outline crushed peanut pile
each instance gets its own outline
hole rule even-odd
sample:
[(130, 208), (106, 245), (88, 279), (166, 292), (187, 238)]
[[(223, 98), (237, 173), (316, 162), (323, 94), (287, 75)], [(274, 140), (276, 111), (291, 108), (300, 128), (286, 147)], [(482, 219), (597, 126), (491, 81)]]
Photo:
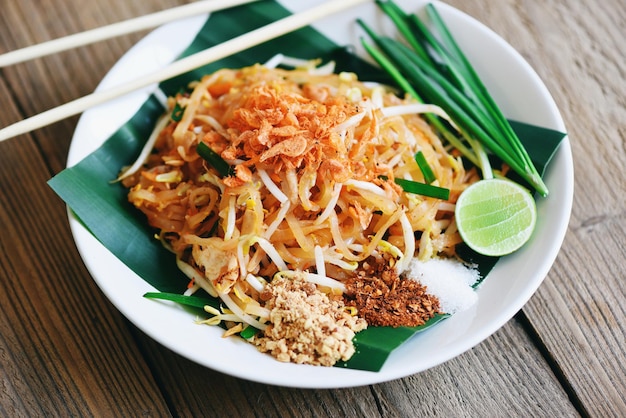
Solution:
[(332, 300), (325, 294), (319, 291), (315, 285), (299, 278), (291, 279), (276, 276), (260, 297), (267, 300), (266, 307), (270, 309), (270, 324), (261, 336), (255, 337), (254, 342), (260, 351), (268, 352), (280, 361), (314, 365), (331, 366), (340, 360), (348, 360), (353, 354), (355, 349), (352, 340), (355, 334), (367, 327), (365, 320), (350, 315), (346, 310), (341, 300)]

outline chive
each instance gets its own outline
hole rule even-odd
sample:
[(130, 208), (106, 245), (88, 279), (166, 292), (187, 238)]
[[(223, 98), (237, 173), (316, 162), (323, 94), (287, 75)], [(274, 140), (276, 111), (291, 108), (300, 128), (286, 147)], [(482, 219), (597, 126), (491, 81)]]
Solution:
[[(446, 111), (455, 121), (461, 129), (482, 142), (493, 152), (501, 158), (516, 171), (523, 171), (523, 169), (511, 153), (506, 150), (487, 132), (483, 126), (487, 126), (490, 131), (493, 126), (488, 119), (483, 119), (478, 110), (467, 112), (471, 107), (469, 100), (453, 89), (445, 90), (451, 86), (441, 79), (433, 79), (423, 72), (419, 66), (415, 65), (416, 57), (408, 55), (401, 45), (389, 39), (390, 42), (384, 42), (386, 50), (396, 58), (396, 64), (405, 74), (411, 85), (419, 85), (422, 90), (422, 96), (427, 97), (430, 102), (436, 104)], [(456, 144), (451, 142), (452, 145), (458, 148)]]
[[(185, 107), (181, 106), (177, 100), (174, 108), (171, 113), (170, 117), (172, 121), (178, 122), (181, 120), (185, 110)], [(183, 87), (181, 87), (178, 91), (175, 96), (177, 99), (182, 96), (188, 96), (189, 91)]]
[(443, 45), (433, 35), (426, 26), (416, 15), (412, 14), (407, 17), (410, 26), (415, 32), (414, 36), (419, 37), (423, 45), (423, 49), (428, 55), (430, 61), (437, 65), (432, 66), (437, 69), (439, 73), (443, 74), (450, 82), (480, 106), (482, 104), (477, 99), (474, 92), (466, 80), (462, 73), (462, 69), (460, 69), (454, 65), (457, 61), (454, 57), (447, 53), (448, 49), (447, 45)]
[[(411, 180), (396, 178), (395, 177), (394, 182), (402, 187), (403, 191), (414, 194), (445, 200), (449, 200), (450, 191), (449, 189), (440, 187)], [(386, 180), (389, 178), (386, 176), (379, 176), (380, 179)]]
[(205, 298), (196, 296), (187, 296), (175, 293), (161, 292), (146, 292), (143, 296), (149, 299), (157, 299), (171, 301), (183, 305), (203, 309), (207, 304), (216, 308), (219, 308), (219, 303), (214, 299)]
[(173, 121), (178, 122), (182, 119), (183, 114), (186, 108), (179, 105), (181, 104), (177, 103), (176, 104), (174, 108), (171, 113), (170, 117)]
[[(519, 139), (450, 33), (447, 27), (432, 4), (426, 5), (426, 11), (431, 23), (430, 28), (414, 14), (407, 14), (391, 0), (377, 0), (377, 4), (395, 25), (410, 47), (396, 40), (379, 36), (364, 24), (359, 22), (381, 52), (362, 41), (368, 52), (392, 77), (403, 88), (407, 84), (411, 87), (405, 91), (422, 102), (426, 100), (444, 109), (460, 129), (461, 133), (470, 144), (477, 141), (507, 164), (543, 196), (547, 196), (548, 190)], [(441, 135), (475, 165), (480, 165), (476, 153), (472, 151), (458, 138), (450, 140), (450, 133)], [(434, 124), (435, 130), (440, 128)]]
[[(405, 77), (403, 77), (401, 73), (387, 58), (376, 51), (373, 47), (362, 40), (362, 43), (367, 52), (385, 69), (394, 80), (404, 91), (408, 93), (418, 101), (423, 102), (423, 101), (415, 90)], [(358, 21), (367, 32), (369, 29), (365, 23), (359, 20)], [(375, 37), (374, 40), (378, 44), (381, 38)], [(372, 32), (369, 36), (375, 36)]]
[[(515, 170), (543, 195), (547, 195), (547, 189), (540, 177), (522, 144), (510, 125), (488, 92), (486, 88), (461, 50), (433, 5), (429, 3), (426, 7), (427, 13), (441, 37), (445, 48), (439, 48), (439, 54), (447, 59), (450, 67), (456, 72), (462, 74), (461, 80), (469, 87), (467, 91), (475, 98), (474, 102), (486, 111), (491, 118), (491, 122), (497, 126), (499, 130), (498, 134), (493, 134), (494, 139), (512, 156), (516, 159), (520, 168)], [(436, 41), (431, 41), (432, 47), (436, 46)], [(417, 17), (413, 16), (413, 21), (418, 21)]]
[[(378, 63), (394, 80), (404, 91), (420, 102), (425, 103), (413, 88), (411, 84), (400, 72), (386, 56), (378, 51), (362, 39), (362, 44), (366, 50)], [(423, 115), (448, 142), (457, 149), (471, 162), (476, 165), (479, 165), (479, 160), (473, 151), (464, 144), (439, 118), (430, 113)], [(373, 34), (375, 42), (382, 39)], [(363, 28), (367, 28), (366, 24), (362, 23)]]
[(398, 178), (394, 179), (395, 183), (401, 186), (405, 192), (422, 195), (425, 196), (445, 200), (449, 200), (450, 191), (449, 189), (409, 180)]
[(240, 332), (239, 335), (243, 338), (247, 340), (251, 338), (256, 335), (256, 334), (259, 330), (258, 329), (254, 327), (249, 325)]
[[(455, 121), (457, 125), (472, 137), (480, 141), (488, 148), (521, 175), (525, 172), (523, 163), (517, 159), (508, 143), (496, 141), (499, 136), (495, 137), (491, 134), (497, 131), (489, 117), (482, 113), (476, 108), (472, 108), (472, 102), (448, 84), (445, 80), (438, 77), (433, 73), (425, 74), (419, 66), (413, 65), (416, 61), (414, 56), (410, 56), (405, 53), (404, 59), (400, 60), (398, 65), (402, 67), (413, 84), (420, 85), (423, 91), (422, 95), (428, 98), (430, 102), (436, 104), (446, 111)], [(395, 48), (395, 52), (399, 53), (404, 49), (399, 45), (392, 45), (391, 49)]]
[(485, 130), (484, 126), (492, 127), (491, 122), (474, 108), (469, 100), (460, 93), (434, 71), (430, 71), (415, 55), (411, 55), (403, 45), (389, 38), (378, 38), (378, 45), (391, 59), (396, 65), (396, 71), (403, 73), (411, 86), (421, 86), (421, 96), (426, 98), (431, 103), (436, 104), (445, 110), (463, 130), (482, 142), (515, 170), (522, 171), (520, 164)]
[(504, 132), (506, 140), (507, 138), (520, 157), (529, 167), (528, 167), (536, 176), (540, 178), (527, 152), (508, 121), (504, 116), (462, 51), (458, 46), (438, 13), (433, 5), (429, 4), (426, 9), (428, 14), (442, 35), (448, 49), (457, 59), (461, 64), (465, 71), (467, 77), (473, 84), (474, 90), (481, 98), (482, 103), (491, 111), (494, 118)]
[(436, 178), (422, 151), (420, 149), (415, 155), (415, 160), (419, 167), (424, 177), (426, 183), (430, 184), (436, 180)]
[(426, 51), (421, 46), (417, 39), (413, 35), (410, 27), (407, 22), (407, 17), (406, 13), (394, 3), (388, 2), (377, 1), (378, 6), (391, 18), (399, 32), (404, 36), (407, 41), (423, 59), (428, 59), (429, 57)]
[(221, 177), (225, 177), (230, 176), (234, 174), (234, 169), (218, 154), (210, 148), (207, 144), (203, 142), (199, 142), (196, 148), (196, 150), (201, 157), (217, 170)]

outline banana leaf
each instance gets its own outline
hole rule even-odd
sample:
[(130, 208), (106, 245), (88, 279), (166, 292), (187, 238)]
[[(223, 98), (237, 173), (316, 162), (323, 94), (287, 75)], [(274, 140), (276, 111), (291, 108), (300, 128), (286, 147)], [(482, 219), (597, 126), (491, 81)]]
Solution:
[[(49, 184), (90, 232), (109, 250), (139, 276), (160, 292), (181, 293), (186, 289), (187, 280), (177, 268), (173, 257), (153, 237), (154, 232), (147, 224), (142, 214), (128, 203), (125, 190), (119, 183), (112, 183), (122, 167), (132, 163), (138, 155), (156, 120), (165, 109), (155, 97), (150, 97), (136, 114), (99, 148), (76, 165), (63, 170), (50, 180)], [(198, 79), (205, 74), (224, 67), (237, 68), (267, 61), (278, 52), (291, 56), (309, 59), (318, 58), (335, 61), (338, 69), (356, 72), (360, 79), (390, 83), (387, 74), (351, 54), (348, 48), (336, 45), (314, 29), (307, 27), (162, 83), (159, 87), (167, 94), (173, 94), (190, 81)], [(182, 55), (188, 55), (237, 36), (289, 14), (287, 10), (273, 1), (264, 1), (212, 14), (193, 42)], [(444, 319), (447, 315), (438, 315), (422, 327), (408, 328), (371, 327), (355, 336), (356, 353), (351, 360), (337, 366), (378, 372), (393, 350), (418, 333)], [(526, 124), (514, 122), (513, 126), (517, 130), (542, 174), (565, 134)], [(498, 259), (478, 256), (465, 248), (464, 253), (468, 261), (477, 263), (483, 279), (495, 264)]]

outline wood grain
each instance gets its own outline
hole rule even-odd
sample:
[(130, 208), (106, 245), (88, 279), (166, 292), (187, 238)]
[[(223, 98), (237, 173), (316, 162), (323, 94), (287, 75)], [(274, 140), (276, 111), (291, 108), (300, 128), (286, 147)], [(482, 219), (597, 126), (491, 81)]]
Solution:
[(506, 14), (521, 17), (520, 22), (506, 22), (500, 33), (505, 33), (510, 43), (523, 54), (543, 78), (558, 104), (567, 125), (574, 156), (575, 194), (570, 227), (560, 255), (546, 281), (524, 310), (536, 331), (557, 363), (587, 413), (594, 416), (617, 416), (626, 411), (625, 361), (626, 329), (623, 319), (625, 315), (626, 241), (626, 178), (623, 168), (626, 164), (626, 103), (624, 27), (626, 8), (623, 4), (597, 4), (589, 2), (554, 2), (548, 2), (550, 7), (530, 7), (530, 2), (523, 2), (516, 13)]
[[(234, 416), (249, 417), (258, 416), (385, 417), (433, 416), (493, 416), (494, 411), (507, 411), (512, 416), (521, 416), (530, 410), (541, 410), (548, 416), (579, 416), (567, 395), (539, 351), (531, 349), (533, 343), (517, 321), (512, 321), (491, 338), (474, 349), (443, 365), (405, 379), (370, 386), (331, 390), (307, 390), (269, 386), (240, 380), (206, 369), (199, 369), (197, 365), (167, 350), (146, 338), (146, 356), (155, 367), (154, 373), (175, 390), (169, 392), (178, 416), (192, 416), (194, 411), (210, 409), (218, 416)], [(246, 393), (245, 398), (233, 397), (233, 393)], [(203, 387), (206, 392), (197, 393), (196, 387)], [(224, 399), (218, 405), (214, 399)]]
[[(626, 42), (626, 6), (623, 1), (529, 0), (449, 0), (451, 4), (489, 26), (520, 52), (546, 83), (565, 119), (574, 158), (575, 192), (571, 221), (561, 252), (542, 286), (518, 315), (487, 340), (457, 358), (425, 372), (399, 380), (369, 386), (331, 390), (304, 390), (263, 385), (227, 376), (192, 363), (151, 340), (121, 316), (99, 290), (80, 259), (68, 227), (65, 207), (45, 182), (65, 166), (67, 151), (77, 118), (72, 118), (0, 145), (0, 416), (200, 416), (285, 417), (526, 416), (623, 416), (626, 410), (626, 187)], [(129, 35), (0, 70), (0, 124), (5, 125), (91, 92), (120, 56), (145, 34)], [(25, 0), (3, 3), (0, 18), (0, 52), (186, 3), (178, 0), (146, 0), (138, 3), (124, 0)]]
[[(0, 214), (2, 229), (0, 260), (2, 272), (0, 283), (0, 346), (3, 373), (1, 378), (0, 411), (27, 411), (38, 416), (55, 415), (76, 416), (91, 412), (118, 415), (133, 411), (139, 413), (164, 409), (165, 404), (123, 320), (99, 291), (82, 264), (70, 237), (65, 208), (45, 182), (51, 175), (35, 142), (30, 137), (3, 144), (0, 177), (3, 199)], [(0, 85), (0, 104), (4, 112), (0, 119), (3, 124), (16, 109), (6, 101), (7, 93), (3, 81)]]

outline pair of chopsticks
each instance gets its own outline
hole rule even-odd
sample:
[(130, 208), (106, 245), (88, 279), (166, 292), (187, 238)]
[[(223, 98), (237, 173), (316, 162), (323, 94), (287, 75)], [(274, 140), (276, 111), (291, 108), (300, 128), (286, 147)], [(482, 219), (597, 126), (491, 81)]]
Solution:
[[(321, 19), (370, 0), (328, 0), (320, 5), (299, 13), (294, 14), (182, 59), (139, 79), (131, 81), (110, 89), (82, 97), (0, 129), (0, 142), (31, 131), (80, 113), (89, 108), (148, 86), (179, 75), (301, 28)], [(199, 14), (228, 8), (257, 0), (205, 0), (138, 18), (51, 41), (8, 53), (0, 56), (0, 67), (80, 46), (101, 40), (157, 26), (170, 21)]]

